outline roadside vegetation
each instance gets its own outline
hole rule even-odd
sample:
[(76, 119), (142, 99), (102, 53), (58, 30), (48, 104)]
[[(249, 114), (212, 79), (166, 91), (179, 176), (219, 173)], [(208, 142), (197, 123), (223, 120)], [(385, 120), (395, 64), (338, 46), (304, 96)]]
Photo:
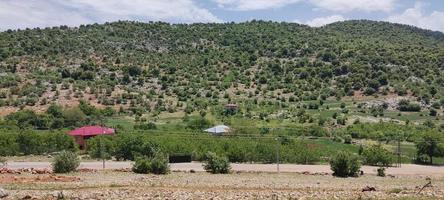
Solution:
[(80, 161), (77, 154), (74, 152), (67, 151), (63, 151), (54, 157), (52, 164), (52, 168), (54, 173), (67, 173), (75, 171), (79, 166), (80, 165)]

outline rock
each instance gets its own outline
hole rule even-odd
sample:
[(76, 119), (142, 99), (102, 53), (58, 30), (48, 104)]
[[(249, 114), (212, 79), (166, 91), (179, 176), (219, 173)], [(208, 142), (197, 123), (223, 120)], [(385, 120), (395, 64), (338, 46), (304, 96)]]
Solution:
[(371, 191), (369, 192), (373, 191), (376, 191), (375, 187), (367, 186), (363, 188), (362, 191), (363, 192)]
[(0, 198), (4, 198), (8, 196), (10, 195), (6, 192), (7, 191), (2, 188), (0, 188)]

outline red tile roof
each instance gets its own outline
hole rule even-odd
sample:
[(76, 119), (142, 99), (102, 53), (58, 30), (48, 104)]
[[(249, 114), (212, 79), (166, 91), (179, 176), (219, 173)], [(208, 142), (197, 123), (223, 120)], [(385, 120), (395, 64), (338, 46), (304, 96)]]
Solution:
[(67, 133), (70, 135), (75, 136), (86, 136), (103, 135), (111, 135), (115, 133), (115, 131), (114, 129), (100, 126), (85, 126), (73, 130)]

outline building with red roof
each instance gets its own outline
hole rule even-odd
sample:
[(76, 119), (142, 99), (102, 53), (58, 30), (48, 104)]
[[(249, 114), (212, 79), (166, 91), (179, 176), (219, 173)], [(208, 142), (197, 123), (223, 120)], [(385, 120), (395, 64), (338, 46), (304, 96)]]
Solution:
[(70, 135), (74, 137), (77, 144), (79, 145), (80, 149), (86, 149), (86, 140), (92, 137), (99, 135), (112, 135), (115, 133), (115, 129), (101, 126), (85, 126), (73, 130), (67, 133)]

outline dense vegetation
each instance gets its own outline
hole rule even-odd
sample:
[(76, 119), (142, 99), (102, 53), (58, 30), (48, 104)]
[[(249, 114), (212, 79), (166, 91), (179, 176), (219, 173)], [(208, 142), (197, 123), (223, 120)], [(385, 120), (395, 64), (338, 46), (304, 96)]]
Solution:
[[(402, 158), (404, 162), (431, 163), (444, 155), (443, 139), (444, 73), (444, 34), (391, 23), (367, 21), (350, 21), (334, 23), (324, 27), (316, 28), (290, 23), (252, 21), (247, 23), (207, 24), (183, 24), (120, 22), (88, 25), (72, 28), (64, 26), (44, 29), (9, 30), (0, 33), (0, 116), (0, 156), (42, 154), (65, 150), (76, 151), (74, 140), (64, 134), (66, 130), (88, 124), (106, 124), (119, 130), (115, 137), (99, 137), (88, 140), (88, 153), (92, 158), (128, 160), (143, 158), (142, 166), (148, 167), (158, 148), (168, 155), (181, 154), (191, 155), (194, 160), (204, 161), (209, 150), (231, 162), (276, 162), (275, 151), (279, 147), (282, 162), (303, 163), (327, 162), (338, 150), (357, 153), (356, 140), (373, 140), (390, 147), (397, 141), (406, 142), (413, 148), (414, 154)], [(391, 164), (395, 152), (391, 149), (366, 145), (361, 156), (366, 164), (387, 166)], [(219, 137), (203, 134), (202, 130), (217, 124), (227, 124), (234, 130), (227, 136)], [(237, 109), (226, 109), (227, 102), (236, 105)], [(154, 163), (164, 163), (161, 158)]]
[[(51, 28), (0, 32), (0, 106), (31, 107), (44, 106), (52, 102), (62, 102), (65, 106), (82, 99), (104, 106), (113, 106), (117, 110), (134, 114), (184, 111), (188, 113), (203, 110), (223, 102), (235, 102), (243, 105), (242, 114), (246, 116), (257, 116), (262, 118), (282, 108), (293, 108), (298, 105), (317, 110), (328, 97), (340, 98), (356, 94), (379, 95), (394, 93), (401, 96), (412, 95), (424, 105), (442, 104), (444, 80), (444, 34), (402, 25), (369, 21), (351, 21), (335, 23), (321, 28), (316, 28), (290, 23), (252, 21), (238, 24), (181, 24), (122, 22), (88, 25), (72, 28), (64, 26)], [(308, 100), (320, 100), (321, 102), (309, 104), (299, 103)], [(258, 109), (267, 106), (275, 106), (279, 109)]]

